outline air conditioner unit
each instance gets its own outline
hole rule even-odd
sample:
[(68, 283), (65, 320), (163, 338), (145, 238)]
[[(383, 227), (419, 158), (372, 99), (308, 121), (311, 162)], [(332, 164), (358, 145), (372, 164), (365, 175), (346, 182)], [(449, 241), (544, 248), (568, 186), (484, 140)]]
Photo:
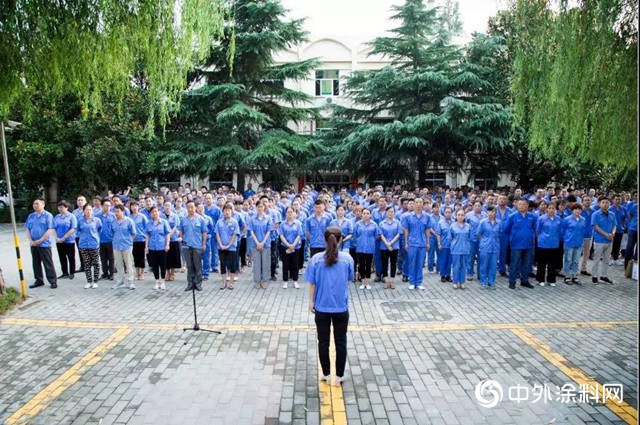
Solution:
[(333, 100), (332, 97), (326, 97), (325, 100), (327, 104), (331, 104)]

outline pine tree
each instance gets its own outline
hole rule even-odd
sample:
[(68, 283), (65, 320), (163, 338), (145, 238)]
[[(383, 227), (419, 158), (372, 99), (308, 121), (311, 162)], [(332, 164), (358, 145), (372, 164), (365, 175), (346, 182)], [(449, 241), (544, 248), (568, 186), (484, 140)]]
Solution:
[(284, 21), (285, 10), (278, 0), (257, 1), (237, 0), (232, 4), (233, 15), (226, 25), (223, 39), (212, 48), (207, 60), (193, 77), (191, 85), (202, 85), (184, 94), (180, 114), (167, 130), (168, 151), (162, 152), (160, 159), (161, 168), (201, 176), (219, 175), (227, 171), (239, 171), (238, 186), (242, 188), (244, 171), (258, 168), (285, 177), (291, 172), (293, 164), (299, 164), (319, 146), (317, 142), (298, 135), (287, 127), (290, 123), (307, 120), (316, 116), (315, 109), (305, 107), (310, 98), (304, 93), (285, 87), (284, 81), (306, 79), (317, 65), (316, 59), (275, 65), (273, 60), (274, 54), (304, 41), (307, 34), (302, 30), (302, 20)]
[(408, 0), (402, 5), (392, 7), (395, 12), (392, 19), (400, 22), (390, 36), (376, 38), (371, 44), (371, 54), (383, 55), (392, 60), (390, 65), (379, 70), (355, 72), (346, 84), (346, 93), (355, 100), (356, 108), (334, 108), (334, 129), (328, 141), (334, 165), (366, 176), (413, 179), (414, 170), (418, 170), (418, 179), (422, 183), (427, 168), (431, 165), (453, 170), (470, 166), (480, 152), (507, 143), (510, 122), (508, 109), (483, 95), (491, 85), (479, 75), (477, 67), (466, 61), (461, 51), (451, 42), (459, 28), (456, 4), (446, 3), (446, 7), (437, 7), (430, 1), (428, 6), (421, 0)]

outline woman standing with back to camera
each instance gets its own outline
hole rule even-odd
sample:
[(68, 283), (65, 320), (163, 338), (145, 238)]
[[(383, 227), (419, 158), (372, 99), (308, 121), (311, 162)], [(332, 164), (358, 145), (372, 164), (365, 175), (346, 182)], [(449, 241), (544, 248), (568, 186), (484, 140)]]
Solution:
[(340, 385), (344, 380), (344, 375), (347, 353), (347, 338), (346, 334), (349, 320), (348, 303), (348, 282), (354, 278), (354, 262), (348, 253), (338, 251), (342, 233), (340, 228), (332, 226), (325, 229), (324, 236), (326, 249), (310, 258), (304, 278), (309, 282), (310, 311), (315, 314), (315, 320), (317, 331), (319, 357), (323, 375), (321, 379), (326, 382), (330, 383), (330, 359), (329, 352), (331, 323), (333, 324), (336, 353), (336, 384)]

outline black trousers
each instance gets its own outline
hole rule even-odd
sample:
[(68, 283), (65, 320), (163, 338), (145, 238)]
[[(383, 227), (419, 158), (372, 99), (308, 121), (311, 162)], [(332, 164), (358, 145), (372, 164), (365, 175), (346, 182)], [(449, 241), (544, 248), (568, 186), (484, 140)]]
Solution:
[(612, 249), (611, 256), (612, 254), (612, 259), (617, 261), (619, 259), (620, 255), (621, 245), (623, 234), (624, 233), (615, 233), (614, 236), (612, 244)]
[(115, 272), (115, 265), (113, 247), (112, 242), (105, 242), (100, 244), (100, 253), (101, 267), (104, 276), (108, 277), (112, 277)]
[(561, 254), (558, 248), (543, 248), (537, 247), (537, 264), (536, 281), (541, 282), (556, 283), (556, 267), (558, 263), (557, 257)]
[(220, 267), (220, 271), (222, 275), (229, 273), (236, 273), (236, 255), (237, 255), (236, 251), (223, 250), (219, 250)]
[(278, 257), (279, 245), (278, 245), (276, 240), (274, 240), (270, 242), (270, 271), (271, 277), (276, 277), (276, 273), (278, 264)]
[(170, 242), (170, 248), (167, 254), (167, 269), (181, 269), (181, 258), (180, 251), (181, 247), (180, 242), (176, 241), (172, 241), (174, 242)]
[[(398, 250), (381, 250), (382, 272), (381, 277), (389, 277), (394, 278), (396, 274), (397, 264)], [(390, 273), (388, 272), (390, 267)]]
[(299, 261), (299, 266), (298, 268), (299, 270), (303, 268), (304, 266), (304, 255), (306, 243), (306, 240), (301, 240), (301, 246), (299, 250), (298, 249)]
[(63, 275), (74, 274), (75, 272), (75, 243), (56, 243), (57, 250), (62, 272)]
[(354, 262), (354, 270), (358, 271), (358, 258), (355, 247), (350, 247), (349, 249), (349, 253), (352, 258)]
[(167, 258), (165, 250), (149, 250), (149, 260), (154, 276), (155, 280), (165, 279), (166, 275), (166, 260)]
[(52, 258), (51, 248), (49, 247), (32, 246), (31, 250), (33, 271), (36, 282), (40, 282), (44, 283), (44, 278), (42, 268), (44, 264), (44, 269), (47, 280), (50, 284), (57, 284), (57, 278), (55, 269)]
[(299, 250), (295, 250), (294, 252), (290, 253), (286, 253), (286, 251), (282, 257), (283, 269), (283, 281), (286, 282), (291, 278), (294, 282), (298, 282), (299, 263)]
[(132, 252), (134, 264), (134, 268), (145, 268), (145, 242), (141, 241), (135, 242), (133, 242)]
[(360, 279), (369, 279), (371, 274), (372, 268), (373, 258), (373, 254), (357, 253), (358, 261), (358, 271)]
[(340, 313), (325, 313), (316, 311), (315, 318), (317, 333), (319, 357), (323, 375), (326, 376), (330, 375), (330, 357), (329, 353), (330, 343), (330, 328), (333, 323), (333, 334), (336, 353), (336, 375), (343, 378), (346, 363), (347, 353), (347, 331), (349, 319), (349, 312), (347, 311)]
[(246, 257), (247, 251), (247, 238), (241, 238), (240, 243), (238, 249), (238, 254), (240, 262), (241, 267), (246, 267), (247, 263)]

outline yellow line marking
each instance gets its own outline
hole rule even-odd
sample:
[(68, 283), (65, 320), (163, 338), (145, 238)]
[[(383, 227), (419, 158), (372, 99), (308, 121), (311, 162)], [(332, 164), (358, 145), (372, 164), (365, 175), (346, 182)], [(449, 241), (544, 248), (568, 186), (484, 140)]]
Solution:
[[(344, 403), (342, 385), (332, 385), (322, 380), (322, 369), (318, 358), (318, 379), (320, 403), (320, 413), (321, 425), (347, 425), (346, 411)], [(335, 378), (336, 374), (335, 360), (336, 356), (335, 347), (333, 337), (333, 327), (331, 327), (330, 336), (330, 342), (329, 353), (331, 361), (331, 376)]]
[[(584, 385), (584, 388), (602, 388), (601, 384), (578, 368), (560, 354), (552, 350), (550, 346), (544, 343), (526, 330), (521, 328), (515, 328), (510, 330), (524, 342), (535, 350), (553, 365), (559, 369), (579, 385)], [(609, 398), (605, 402), (606, 406), (628, 424), (637, 424), (638, 414), (636, 409), (623, 401), (619, 403)]]
[(45, 409), (63, 393), (81, 378), (88, 368), (98, 363), (107, 352), (120, 342), (131, 332), (131, 328), (121, 327), (102, 342), (37, 394), (22, 407), (10, 416), (5, 423), (6, 425), (25, 424), (29, 422), (40, 412)]
[[(618, 326), (638, 326), (638, 321), (589, 321), (585, 322), (540, 322), (518, 323), (487, 323), (483, 324), (463, 323), (428, 323), (406, 324), (372, 325), (349, 325), (349, 332), (398, 332), (431, 331), (497, 330), (508, 330), (528, 328), (586, 328), (590, 327), (601, 328), (608, 328)], [(40, 319), (16, 318), (0, 318), (0, 325), (9, 325), (97, 329), (118, 329), (124, 327), (133, 329), (154, 330), (179, 330), (192, 327), (192, 323), (179, 324), (159, 323), (126, 323), (104, 322), (63, 321)], [(199, 324), (204, 327), (230, 331), (279, 331), (302, 332), (316, 331), (314, 325), (282, 325), (278, 324), (266, 325), (250, 325), (214, 324)]]

